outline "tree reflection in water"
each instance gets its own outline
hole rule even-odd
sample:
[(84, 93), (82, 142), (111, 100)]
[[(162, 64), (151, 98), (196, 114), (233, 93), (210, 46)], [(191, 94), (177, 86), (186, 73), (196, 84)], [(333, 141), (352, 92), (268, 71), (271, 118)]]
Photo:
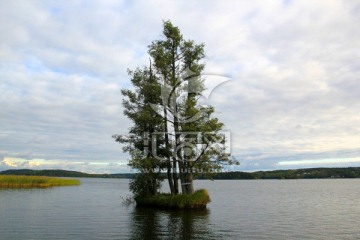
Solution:
[(197, 210), (160, 210), (156, 209), (135, 207), (131, 215), (131, 224), (130, 222), (131, 231), (130, 229), (131, 239), (211, 239), (212, 235), (209, 229), (210, 224), (208, 218), (211, 211), (207, 209)]

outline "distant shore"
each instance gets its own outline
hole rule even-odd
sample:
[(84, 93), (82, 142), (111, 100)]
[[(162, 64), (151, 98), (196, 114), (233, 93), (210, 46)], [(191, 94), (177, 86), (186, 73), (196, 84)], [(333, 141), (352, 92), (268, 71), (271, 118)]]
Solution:
[[(302, 169), (280, 170), (268, 171), (246, 172), (239, 171), (214, 173), (208, 174), (200, 174), (195, 178), (198, 179), (232, 180), (230, 179), (239, 180), (264, 179), (300, 179), (345, 178), (360, 178), (360, 167), (349, 167), (345, 168), (314, 168)], [(12, 169), (0, 172), (0, 175), (15, 175), (38, 176), (63, 177), (96, 178), (119, 178), (132, 179), (135, 173), (102, 174), (92, 174), (74, 171), (60, 170), (42, 170), (20, 169)]]

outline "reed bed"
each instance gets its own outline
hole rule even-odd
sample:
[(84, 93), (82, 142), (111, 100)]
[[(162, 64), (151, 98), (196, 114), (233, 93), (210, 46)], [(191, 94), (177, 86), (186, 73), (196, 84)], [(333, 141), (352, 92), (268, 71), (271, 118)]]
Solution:
[(57, 186), (71, 186), (80, 185), (80, 181), (76, 179), (58, 178), (53, 177), (35, 176), (10, 175), (0, 175), (0, 188), (47, 188)]

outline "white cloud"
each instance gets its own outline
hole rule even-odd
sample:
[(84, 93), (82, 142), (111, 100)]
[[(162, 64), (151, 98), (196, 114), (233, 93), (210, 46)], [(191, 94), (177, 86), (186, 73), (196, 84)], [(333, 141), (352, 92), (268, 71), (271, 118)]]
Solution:
[(335, 158), (333, 159), (325, 159), (307, 160), (289, 161), (282, 161), (277, 164), (282, 165), (289, 166), (298, 165), (311, 165), (324, 163), (327, 164), (333, 164), (352, 163), (358, 163), (360, 162), (360, 158)]
[[(0, 3), (0, 65), (0, 157), (32, 159), (50, 159), (45, 162), (59, 160), (68, 164), (79, 162), (124, 162), (128, 158), (110, 136), (116, 133), (126, 133), (130, 123), (122, 113), (120, 89), (131, 86), (125, 69), (139, 67), (148, 63), (147, 45), (160, 37), (162, 20), (171, 19), (182, 31), (185, 38), (206, 43), (206, 73), (223, 75), (233, 80), (214, 89), (209, 100), (216, 108), (216, 114), (232, 134), (233, 153), (241, 161), (243, 169), (269, 169), (278, 167), (277, 162), (312, 159), (333, 159), (351, 157), (360, 153), (360, 88), (358, 82), (360, 67), (360, 30), (358, 26), (360, 5), (353, 1), (238, 1), (211, 1), (205, 4), (201, 1), (183, 2), (179, 1), (171, 2), (159, 0), (155, 2), (133, 1), (52, 2), (44, 1), (33, 2), (11, 1)], [(113, 165), (101, 168), (90, 164), (87, 169), (112, 169)]]
[(45, 169), (64, 169), (89, 173), (118, 173), (129, 172), (130, 170), (126, 163), (114, 162), (87, 162), (89, 161), (81, 162), (57, 160), (33, 159), (14, 158), (10, 158), (6, 157), (0, 163), (0, 169), (34, 169), (38, 170)]

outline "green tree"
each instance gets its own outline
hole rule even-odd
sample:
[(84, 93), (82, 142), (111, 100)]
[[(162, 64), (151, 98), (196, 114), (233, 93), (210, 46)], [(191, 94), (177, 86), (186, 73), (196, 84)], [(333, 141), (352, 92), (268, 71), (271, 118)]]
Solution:
[[(157, 40), (151, 43), (148, 51), (153, 64), (143, 70), (130, 71), (135, 91), (123, 90), (122, 94), (127, 98), (123, 103), (125, 114), (133, 121), (134, 125), (130, 130), (131, 136), (126, 138), (116, 135), (114, 139), (127, 145), (123, 148), (131, 154), (130, 165), (144, 173), (149, 171), (156, 180), (162, 174), (155, 174), (155, 170), (160, 171), (166, 171), (171, 194), (179, 194), (179, 178), (183, 195), (194, 193), (193, 180), (195, 174), (202, 174), (219, 170), (225, 163), (230, 164), (234, 163), (226, 152), (224, 147), (226, 139), (221, 132), (223, 125), (217, 118), (211, 117), (215, 109), (210, 106), (206, 107), (199, 105), (199, 99), (204, 88), (202, 75), (205, 65), (203, 61), (204, 57), (204, 44), (197, 44), (191, 40), (185, 40), (179, 30), (169, 21), (164, 21), (163, 26), (163, 39)], [(150, 144), (145, 148), (147, 139)], [(153, 186), (157, 186), (154, 179)], [(146, 149), (146, 154), (141, 153)]]
[(163, 118), (157, 114), (150, 105), (151, 102), (160, 103), (160, 86), (155, 75), (152, 74), (152, 69), (146, 67), (143, 69), (137, 69), (134, 71), (129, 70), (128, 72), (131, 77), (131, 81), (136, 91), (125, 89), (121, 91), (125, 99), (123, 100), (124, 114), (135, 124), (131, 128), (128, 135), (114, 135), (115, 140), (124, 144), (123, 151), (129, 153), (131, 157), (129, 164), (132, 168), (136, 169), (141, 173), (130, 182), (130, 188), (137, 197), (152, 195), (156, 195), (160, 187), (162, 178), (161, 173), (164, 167), (164, 163), (158, 158), (153, 157), (152, 152), (152, 148), (156, 148), (157, 152), (161, 155), (164, 151), (163, 146), (164, 140), (160, 138), (156, 145), (150, 144), (149, 140), (149, 136), (156, 132), (163, 131)]

